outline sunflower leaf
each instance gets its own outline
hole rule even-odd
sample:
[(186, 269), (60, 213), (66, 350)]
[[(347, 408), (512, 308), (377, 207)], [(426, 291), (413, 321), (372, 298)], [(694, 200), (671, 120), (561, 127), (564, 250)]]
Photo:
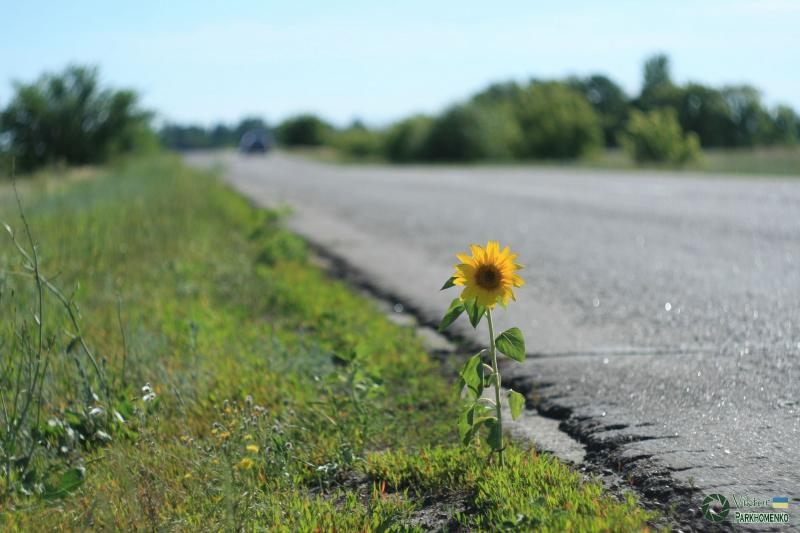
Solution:
[(452, 301), (439, 326), (438, 329), (441, 333), (447, 328), (464, 312), (465, 308), (463, 303), (460, 298), (457, 298)]
[(481, 305), (477, 302), (477, 298), (471, 299), (464, 302), (465, 308), (469, 317), (470, 322), (475, 329), (486, 312), (486, 306)]
[(463, 377), (459, 376), (453, 386), (453, 393), (456, 398), (460, 398), (463, 390), (466, 384), (466, 382)]
[(502, 446), (502, 434), (500, 426), (495, 418), (491, 418), (485, 421), (485, 425), (490, 429), (486, 437), (486, 442), (490, 445), (492, 449), (496, 450), (500, 450)]
[(509, 390), (508, 397), (508, 401), (511, 414), (512, 420), (516, 420), (520, 415), (523, 408), (525, 404), (525, 399), (523, 395), (513, 390)]
[(480, 398), (484, 387), (484, 370), (481, 356), (483, 352), (479, 352), (466, 361), (459, 375), (475, 399)]
[(496, 420), (489, 412), (488, 408), (476, 402), (465, 407), (459, 415), (458, 424), (459, 434), (463, 445), (468, 445), (473, 439), (475, 435), (482, 425), (489, 424)]
[(514, 327), (503, 332), (495, 340), (495, 345), (498, 350), (509, 357), (522, 363), (525, 359), (525, 344), (523, 334), (519, 328)]
[(452, 287), (455, 286), (455, 277), (450, 277), (445, 283), (440, 290), (444, 290)]

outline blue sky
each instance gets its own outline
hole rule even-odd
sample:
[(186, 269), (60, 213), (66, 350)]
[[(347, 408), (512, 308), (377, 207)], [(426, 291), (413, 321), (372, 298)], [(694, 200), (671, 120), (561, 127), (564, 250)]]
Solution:
[(29, 81), (45, 70), (58, 70), (68, 63), (99, 64), (104, 81), (115, 86), (137, 88), (143, 95), (143, 102), (163, 119), (204, 123), (236, 120), (249, 113), (275, 121), (297, 112), (314, 111), (342, 125), (356, 117), (379, 125), (413, 112), (433, 112), (472, 93), (493, 81), (606, 73), (631, 93), (639, 91), (643, 59), (658, 50), (670, 54), (675, 80), (715, 84), (750, 83), (760, 88), (769, 104), (788, 103), (800, 111), (800, 0), (663, 1), (536, 1), (475, 2), (425, 1), (385, 2), (360, 0), (271, 2), (238, 0), (150, 1), (124, 2), (94, 1), (54, 2), (0, 0), (3, 21), (0, 33), (0, 106), (11, 97), (11, 79)]

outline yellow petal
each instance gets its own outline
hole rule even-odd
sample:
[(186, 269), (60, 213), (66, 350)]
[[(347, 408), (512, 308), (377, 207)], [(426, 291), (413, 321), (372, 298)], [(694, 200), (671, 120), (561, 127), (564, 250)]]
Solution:
[(457, 271), (457, 275), (461, 275), (465, 277), (468, 277), (474, 274), (476, 267), (471, 264), (461, 263), (463, 264), (456, 265), (455, 267)]
[(471, 257), (465, 254), (459, 253), (460, 254), (456, 254), (456, 257), (464, 264), (474, 265), (475, 263), (473, 257)]
[(479, 245), (475, 244), (471, 244), (470, 249), (473, 255), (474, 261), (476, 263), (483, 263), (486, 259), (486, 251)]
[(499, 254), (499, 241), (488, 241), (486, 249), (487, 257), (491, 260), (496, 258)]

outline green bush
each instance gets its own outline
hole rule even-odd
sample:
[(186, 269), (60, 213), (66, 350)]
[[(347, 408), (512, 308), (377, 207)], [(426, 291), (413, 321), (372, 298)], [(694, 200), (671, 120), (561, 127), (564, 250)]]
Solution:
[(699, 139), (696, 133), (692, 132), (684, 134), (673, 109), (658, 109), (644, 113), (636, 110), (632, 111), (626, 131), (620, 138), (620, 142), (631, 155), (637, 163), (657, 162), (661, 163), (682, 164), (698, 158), (701, 154)]
[(800, 119), (793, 109), (787, 106), (781, 105), (776, 108), (772, 115), (772, 127), (769, 140), (772, 144), (780, 144), (792, 146), (797, 143), (800, 132)]
[(426, 116), (418, 115), (394, 124), (387, 133), (384, 144), (385, 155), (391, 161), (401, 163), (419, 160), (424, 158), (425, 143), (432, 127), (433, 120)]
[(507, 159), (511, 157), (513, 148), (519, 141), (520, 135), (519, 128), (508, 106), (500, 105), (485, 106), (463, 105), (451, 108), (435, 120), (424, 144), (423, 152), (426, 159), (438, 161), (466, 161)]
[(565, 84), (557, 82), (536, 82), (531, 84), (527, 90), (521, 93), (514, 105), (515, 113), (521, 129), (521, 142), (518, 148), (518, 155), (523, 158), (545, 158), (566, 159), (580, 157), (601, 146), (602, 134), (599, 117), (583, 94)]
[(383, 155), (384, 141), (382, 133), (362, 127), (356, 126), (331, 134), (330, 144), (335, 148), (347, 155), (352, 157), (359, 158), (379, 156)]
[(320, 146), (326, 144), (332, 129), (328, 123), (313, 115), (309, 114), (305, 114), (286, 119), (277, 129), (277, 137), (279, 142), (286, 146)]
[(590, 103), (600, 118), (605, 146), (609, 147), (616, 146), (618, 134), (623, 130), (629, 111), (629, 99), (622, 88), (606, 76), (597, 74), (583, 79), (573, 78), (568, 80), (569, 85), (583, 94)]
[(721, 91), (699, 84), (691, 83), (679, 91), (680, 97), (677, 106), (677, 118), (684, 131), (692, 131), (696, 133), (702, 146), (714, 147), (729, 146), (734, 144), (734, 133), (735, 129), (732, 110)]
[(0, 182), (4, 179), (10, 177), (11, 173), (11, 157), (9, 153), (2, 150), (0, 150)]
[(7, 135), (10, 140), (10, 153), (15, 156), (17, 167), (26, 170), (53, 163), (84, 164), (102, 162), (117, 154), (153, 147), (158, 143), (149, 126), (150, 114), (139, 109), (137, 93), (129, 90), (101, 89), (97, 69), (73, 66), (66, 68), (61, 74), (46, 74), (32, 84), (16, 83), (14, 97), (0, 116), (0, 134)]

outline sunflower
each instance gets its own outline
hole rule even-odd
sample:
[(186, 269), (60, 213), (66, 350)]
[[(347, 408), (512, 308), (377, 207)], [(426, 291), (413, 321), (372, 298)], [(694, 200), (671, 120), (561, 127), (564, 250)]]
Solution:
[(453, 284), (465, 286), (460, 298), (464, 301), (476, 299), (478, 304), (492, 309), (499, 300), (505, 306), (511, 298), (516, 300), (512, 287), (521, 287), (525, 281), (519, 276), (514, 273), (524, 267), (513, 262), (518, 254), (512, 254), (507, 246), (501, 252), (498, 241), (488, 241), (485, 248), (475, 244), (470, 246), (472, 257), (465, 254), (457, 254), (460, 264), (455, 265), (456, 271), (453, 278)]

